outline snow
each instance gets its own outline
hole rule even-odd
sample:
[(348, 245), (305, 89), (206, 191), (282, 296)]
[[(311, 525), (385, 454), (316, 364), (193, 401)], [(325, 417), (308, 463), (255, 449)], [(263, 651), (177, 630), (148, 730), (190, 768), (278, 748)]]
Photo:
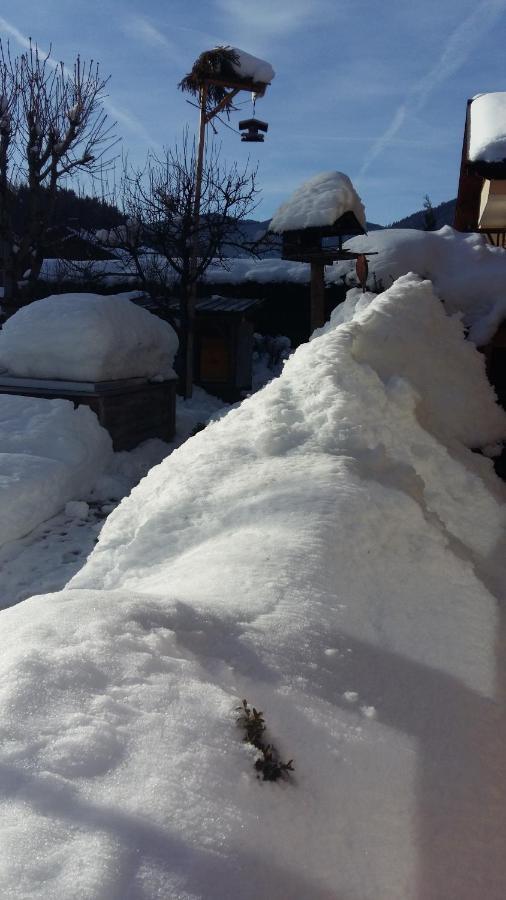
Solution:
[[(291, 355), (279, 378), (194, 436), (153, 469), (108, 518), (89, 561), (62, 592), (35, 597), (2, 613), (3, 653), (0, 661), (2, 830), (1, 891), (10, 898), (220, 898), (402, 900), (503, 899), (505, 820), (504, 610), (496, 603), (504, 588), (504, 494), (489, 461), (466, 448), (495, 442), (506, 434), (506, 420), (486, 382), (482, 359), (425, 281), (409, 275), (343, 324), (330, 328)], [(295, 775), (279, 785), (256, 780), (254, 750), (243, 743), (234, 711), (244, 697), (264, 712), (270, 736), (285, 760), (294, 757)], [(433, 386), (444, 370), (448, 393)], [(468, 403), (455, 403), (459, 383)]]
[(8, 395), (0, 395), (0, 545), (23, 536), (88, 490), (106, 466), (112, 454), (112, 442), (107, 432), (99, 425), (96, 415), (85, 407), (74, 408), (71, 402), (63, 400), (50, 400)]
[(348, 212), (354, 213), (359, 223), (366, 229), (365, 209), (348, 176), (340, 172), (331, 171), (321, 173), (304, 182), (293, 194), (275, 213), (270, 223), (269, 230), (276, 233), (312, 227), (330, 226), (343, 215)]
[(16, 312), (6, 323), (0, 333), (0, 370), (5, 367), (10, 375), (22, 377), (51, 378), (81, 381), (104, 381), (136, 377), (173, 376), (172, 364), (178, 345), (176, 334), (170, 325), (120, 295), (105, 296), (87, 293), (68, 293), (49, 297), (34, 302)]
[(275, 73), (271, 64), (238, 48), (232, 47), (231, 49), (238, 57), (238, 63), (232, 63), (233, 68), (242, 78), (248, 78), (257, 83), (269, 84), (275, 78)]
[(506, 162), (506, 92), (494, 92), (480, 95), (474, 98), (471, 104), (470, 114), (469, 160), (473, 162), (481, 161), (488, 162)]
[[(368, 285), (386, 289), (401, 275), (412, 272), (431, 280), (448, 313), (461, 315), (469, 333), (470, 339), (478, 346), (487, 343), (506, 316), (506, 252), (503, 248), (491, 246), (483, 235), (459, 233), (448, 225), (437, 231), (428, 232), (411, 229), (386, 229), (355, 237), (346, 242), (345, 248), (358, 252), (377, 251), (378, 255), (370, 257)], [(354, 263), (340, 262), (327, 271), (327, 282), (339, 282), (343, 276), (356, 283)]]
[[(170, 444), (155, 438), (148, 440), (131, 451), (108, 453), (97, 462), (92, 482), (81, 479), (74, 492), (75, 499), (67, 502), (64, 509), (34, 528), (24, 537), (12, 540), (0, 547), (1, 594), (0, 608), (6, 608), (37, 593), (58, 590), (81, 568), (91, 552), (106, 518), (118, 504), (147, 473), (153, 466), (157, 465), (197, 429), (204, 427), (211, 417), (217, 416), (227, 405), (220, 400), (207, 394), (200, 387), (195, 387), (190, 401), (177, 398), (176, 433)], [(46, 515), (45, 506), (41, 504), (41, 514)]]

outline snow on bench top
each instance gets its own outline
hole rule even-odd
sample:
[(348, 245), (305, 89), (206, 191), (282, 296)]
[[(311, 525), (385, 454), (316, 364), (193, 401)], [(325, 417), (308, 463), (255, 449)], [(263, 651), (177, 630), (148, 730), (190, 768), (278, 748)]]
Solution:
[(255, 82), (260, 83), (269, 84), (275, 76), (274, 70), (271, 64), (264, 60), (235, 47), (230, 48), (238, 57), (238, 62), (231, 64), (237, 74), (244, 78), (249, 78)]
[(105, 381), (136, 377), (173, 376), (172, 364), (178, 345), (177, 336), (170, 325), (130, 301), (127, 296), (83, 293), (68, 293), (49, 297), (36, 301), (21, 309), (7, 321), (0, 333), (0, 369), (7, 369), (8, 374), (23, 377), (53, 378), (81, 381)]
[(470, 107), (470, 125), (469, 160), (473, 162), (501, 162), (506, 160), (506, 92), (493, 92), (480, 95), (474, 98)]
[(274, 215), (268, 230), (278, 233), (311, 227), (330, 226), (346, 212), (353, 212), (362, 227), (366, 228), (365, 209), (348, 176), (338, 171), (327, 171), (314, 176), (300, 186), (286, 202), (282, 204)]

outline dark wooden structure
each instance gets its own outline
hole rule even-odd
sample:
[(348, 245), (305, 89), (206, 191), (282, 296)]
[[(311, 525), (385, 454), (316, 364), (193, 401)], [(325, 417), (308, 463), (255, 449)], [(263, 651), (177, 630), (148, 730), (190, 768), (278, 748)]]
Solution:
[(239, 121), (239, 129), (242, 133), (241, 136), (241, 142), (264, 142), (264, 135), (268, 130), (268, 125), (269, 124), (255, 118)]
[(458, 192), (454, 223), (455, 229), (462, 232), (480, 232), (485, 234), (493, 245), (506, 247), (506, 213), (500, 218), (491, 211), (495, 200), (506, 210), (506, 161), (487, 162), (482, 160), (474, 161), (469, 159), (472, 107), (473, 99), (467, 101), (467, 109), (462, 150)]
[(161, 382), (151, 382), (144, 378), (136, 378), (105, 382), (84, 382), (0, 376), (0, 394), (10, 394), (51, 399), (64, 399), (73, 402), (75, 407), (85, 404), (96, 413), (100, 423), (111, 435), (115, 451), (132, 449), (149, 438), (158, 438), (169, 442), (175, 434), (175, 418), (176, 378)]
[(285, 231), (282, 235), (282, 259), (306, 262), (311, 264), (311, 331), (325, 323), (325, 284), (324, 275), (325, 265), (329, 265), (338, 260), (356, 260), (365, 255), (342, 249), (343, 238), (367, 233), (353, 212), (349, 211), (337, 219), (332, 225)]
[[(215, 296), (208, 298), (200, 298), (196, 304), (194, 356), (194, 381), (208, 392), (229, 402), (236, 402), (252, 389), (252, 366), (254, 325), (251, 317), (262, 303), (259, 299)], [(172, 307), (176, 313), (177, 307), (175, 302)]]

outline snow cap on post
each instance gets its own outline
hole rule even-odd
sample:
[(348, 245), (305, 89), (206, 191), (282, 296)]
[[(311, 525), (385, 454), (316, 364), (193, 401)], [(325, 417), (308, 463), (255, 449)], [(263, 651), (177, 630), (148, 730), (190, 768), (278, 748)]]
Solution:
[(309, 228), (318, 228), (331, 226), (346, 213), (352, 212), (362, 227), (366, 229), (365, 209), (348, 176), (338, 171), (331, 171), (318, 174), (302, 184), (285, 203), (281, 205), (271, 220), (269, 230), (276, 233)]

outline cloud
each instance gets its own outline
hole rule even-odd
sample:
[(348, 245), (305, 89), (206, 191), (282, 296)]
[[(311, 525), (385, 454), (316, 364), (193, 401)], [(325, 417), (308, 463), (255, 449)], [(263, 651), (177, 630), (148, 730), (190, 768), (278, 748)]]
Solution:
[(384, 132), (373, 144), (366, 156), (359, 173), (359, 178), (367, 172), (371, 165), (392, 142), (404, 123), (408, 114), (419, 112), (433, 93), (439, 87), (460, 69), (475, 48), (484, 38), (497, 21), (506, 12), (506, 0), (482, 0), (471, 14), (456, 28), (447, 41), (442, 53), (438, 60), (423, 77), (412, 88), (403, 102), (396, 111), (390, 123)]
[[(153, 143), (147, 131), (140, 121), (131, 113), (125, 110), (113, 103), (106, 97), (103, 101), (103, 106), (112, 117), (120, 123), (136, 134), (140, 138), (152, 145)], [(18, 29), (4, 18), (0, 16), (0, 31), (5, 33), (11, 38), (23, 49), (29, 49), (31, 42), (31, 38), (25, 35)], [(59, 61), (49, 57), (47, 62), (53, 69), (60, 65)], [(38, 47), (41, 57), (46, 57), (48, 53), (35, 42), (37, 41), (32, 41), (33, 45)], [(64, 65), (64, 70), (67, 76), (73, 76), (71, 71)]]
[(274, 3), (270, 0), (257, 0), (253, 5), (241, 0), (217, 0), (217, 6), (232, 22), (233, 26), (255, 31), (266, 33), (270, 36), (281, 34), (299, 29), (308, 18), (317, 19), (327, 9), (328, 5), (324, 0), (278, 0)]
[(30, 38), (25, 36), (14, 26), (2, 17), (0, 15), (0, 31), (7, 33), (8, 36), (13, 38), (23, 49), (28, 49), (30, 45)]

